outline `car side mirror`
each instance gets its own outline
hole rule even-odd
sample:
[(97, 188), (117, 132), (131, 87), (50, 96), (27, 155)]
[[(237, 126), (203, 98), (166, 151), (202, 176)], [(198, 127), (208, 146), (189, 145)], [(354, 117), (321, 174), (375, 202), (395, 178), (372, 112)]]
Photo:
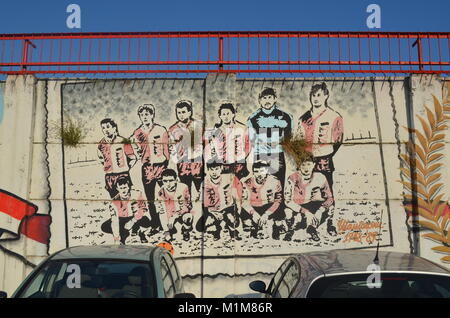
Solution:
[(250, 289), (252, 289), (254, 291), (262, 293), (267, 293), (266, 286), (265, 282), (264, 282), (260, 280), (255, 280), (257, 281), (252, 281), (249, 285)]
[(0, 298), (7, 298), (7, 293), (3, 291), (0, 291)]
[(190, 293), (179, 293), (175, 295), (174, 298), (196, 298), (196, 296), (194, 294)]

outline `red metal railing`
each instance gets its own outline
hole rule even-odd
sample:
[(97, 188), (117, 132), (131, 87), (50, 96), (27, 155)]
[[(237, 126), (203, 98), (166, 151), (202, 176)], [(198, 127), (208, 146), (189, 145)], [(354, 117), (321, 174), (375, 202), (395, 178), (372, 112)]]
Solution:
[(446, 32), (421, 33), (363, 32), (172, 32), (150, 33), (134, 33), (6, 34), (0, 35), (0, 74), (126, 73), (202, 73), (221, 72), (244, 73), (431, 73), (450, 74), (450, 33)]

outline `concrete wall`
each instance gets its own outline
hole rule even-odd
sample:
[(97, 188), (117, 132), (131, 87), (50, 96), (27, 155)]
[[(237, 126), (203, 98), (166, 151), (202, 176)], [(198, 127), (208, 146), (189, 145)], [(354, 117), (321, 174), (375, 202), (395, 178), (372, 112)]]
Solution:
[[(448, 92), (447, 83), (435, 76), (414, 76), (410, 78), (236, 79), (234, 75), (210, 75), (206, 79), (38, 80), (32, 77), (10, 76), (4, 86), (4, 112), (0, 127), (0, 188), (5, 198), (12, 197), (28, 206), (39, 221), (32, 231), (21, 231), (16, 221), (4, 217), (0, 227), (7, 230), (0, 234), (0, 289), (11, 293), (36, 263), (45, 256), (68, 246), (119, 243), (108, 230), (108, 220), (117, 218), (118, 213), (133, 213), (122, 205), (124, 199), (104, 187), (120, 174), (133, 185), (125, 188), (139, 205), (138, 214), (143, 213), (138, 235), (121, 236), (124, 244), (156, 244), (166, 239), (166, 216), (178, 208), (186, 212), (178, 221), (172, 243), (188, 290), (199, 296), (214, 297), (249, 293), (248, 282), (255, 279), (267, 280), (288, 254), (315, 250), (373, 248), (379, 238), (382, 250), (412, 252), (448, 266), (442, 258), (448, 254), (445, 244), (435, 236), (420, 237), (411, 232), (413, 217), (408, 209), (411, 205), (410, 188), (416, 191), (426, 204), (437, 209), (433, 214), (442, 213), (432, 220), (444, 229), (423, 230), (421, 234), (447, 234), (443, 218), (448, 211), (449, 157), (449, 133), (432, 130), (438, 118), (444, 124), (449, 113), (443, 106)], [(317, 237), (298, 223), (300, 213), (291, 225), (286, 192), (296, 171), (295, 163), (285, 154), (285, 171), (269, 169), (263, 189), (259, 190), (253, 174), (254, 143), (250, 143), (241, 172), (227, 170), (229, 166), (208, 169), (200, 159), (211, 160), (214, 147), (220, 154), (220, 122), (226, 120), (218, 115), (219, 105), (231, 102), (236, 109), (234, 131), (246, 137), (249, 117), (262, 127), (280, 127), (283, 132), (288, 121), (293, 133), (301, 134), (308, 125), (311, 87), (323, 81), (329, 90), (327, 116), (314, 122), (321, 128), (313, 134), (315, 161), (312, 179), (320, 190), (299, 186), (313, 204), (308, 209), (328, 212), (328, 216), (316, 229)], [(424, 150), (427, 155), (442, 154), (426, 162), (425, 194), (411, 186), (407, 174), (417, 170), (417, 156), (405, 162), (406, 144), (409, 140), (421, 145), (421, 133), (430, 139)], [(257, 210), (261, 202), (249, 201), (253, 194), (268, 200), (270, 207), (277, 197), (281, 203), (272, 218), (254, 238), (247, 229), (252, 220), (245, 220), (243, 210)], [(156, 125), (149, 135), (156, 141), (147, 153), (133, 136), (142, 123), (137, 111), (141, 104), (153, 104), (155, 111), (153, 120)], [(189, 130), (175, 129), (178, 120), (175, 106), (181, 99), (192, 102), (192, 117), (196, 120), (191, 139)], [(57, 129), (67, 124), (69, 119), (82, 127), (85, 136), (75, 148), (63, 145)], [(259, 94), (266, 88), (273, 88), (277, 95), (276, 107), (282, 111), (271, 117), (260, 114)], [(176, 173), (176, 202), (168, 200), (172, 193), (157, 182), (168, 168)], [(118, 135), (112, 144), (100, 142), (114, 125), (99, 123), (106, 118), (112, 119), (117, 126)], [(232, 236), (234, 226), (212, 217), (225, 208), (224, 220), (240, 220), (237, 228), (241, 241)], [(333, 162), (334, 172), (326, 169), (318, 157), (320, 153)], [(180, 151), (189, 153), (190, 164), (180, 165)], [(328, 219), (336, 227), (337, 235), (329, 234)], [(441, 104), (442, 117), (434, 103), (433, 94)], [(262, 158), (272, 164), (280, 158), (276, 157)], [(294, 229), (292, 239), (288, 240), (286, 230)], [(427, 113), (426, 105), (436, 117), (434, 121)], [(222, 171), (218, 179), (214, 179), (214, 169)], [(407, 127), (417, 128), (419, 132), (408, 132)], [(429, 215), (423, 212), (420, 217), (423, 222)], [(336, 149), (332, 154), (326, 150), (327, 146)], [(184, 230), (191, 235), (183, 241)], [(331, 206), (322, 202), (331, 197)], [(422, 122), (429, 123), (428, 133)], [(113, 161), (105, 159), (110, 154)]]

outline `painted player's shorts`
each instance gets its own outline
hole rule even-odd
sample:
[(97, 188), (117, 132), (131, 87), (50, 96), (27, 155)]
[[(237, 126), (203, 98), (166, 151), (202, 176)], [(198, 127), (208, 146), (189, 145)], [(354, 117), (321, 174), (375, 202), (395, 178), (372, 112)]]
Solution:
[[(272, 220), (277, 221), (284, 220), (285, 218), (285, 214), (283, 206), (283, 204), (281, 204), (279, 208), (275, 211), (269, 215), (269, 219)], [(259, 207), (253, 207), (253, 208), (260, 216), (264, 213), (271, 207), (273, 203), (269, 203)], [(252, 215), (247, 211), (243, 208), (241, 211), (241, 217), (243, 220), (252, 219)]]
[(180, 178), (185, 177), (192, 177), (196, 179), (200, 178), (201, 179), (203, 175), (203, 163), (201, 162), (181, 162), (183, 163), (178, 163), (177, 166)]
[(249, 172), (245, 163), (234, 163), (230, 164), (223, 164), (223, 167), (222, 174), (234, 174), (238, 179), (242, 179), (248, 176)]
[[(209, 225), (216, 224), (220, 224), (220, 220), (217, 215), (219, 214), (223, 216), (223, 220), (230, 226), (234, 227), (238, 227), (240, 223), (240, 219), (237, 213), (235, 204), (231, 206), (226, 208), (220, 211), (213, 212), (209, 212), (207, 207), (203, 207), (203, 214), (197, 222), (196, 226), (196, 230), (200, 232), (204, 232), (209, 223)], [(208, 220), (209, 219), (212, 221), (208, 222)]]
[(105, 175), (105, 188), (108, 192), (109, 193), (111, 198), (113, 198), (119, 193), (116, 189), (116, 185), (117, 181), (120, 177), (124, 177), (128, 179), (131, 186), (132, 184), (131, 179), (128, 171), (124, 172), (118, 173), (110, 173)]
[(153, 164), (145, 162), (142, 166), (142, 178), (144, 185), (146, 184), (150, 184), (154, 179), (158, 180), (161, 178), (162, 172), (166, 170), (168, 165), (168, 161), (164, 161), (166, 162), (159, 163), (155, 163)]
[(314, 159), (315, 166), (314, 170), (320, 172), (324, 173), (328, 172), (332, 172), (335, 170), (331, 154), (330, 156), (316, 157)]

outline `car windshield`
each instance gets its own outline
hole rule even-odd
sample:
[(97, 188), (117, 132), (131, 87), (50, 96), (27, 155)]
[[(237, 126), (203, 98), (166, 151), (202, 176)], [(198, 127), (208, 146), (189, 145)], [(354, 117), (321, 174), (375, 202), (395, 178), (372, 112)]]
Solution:
[(361, 275), (346, 275), (326, 277), (320, 279), (313, 283), (307, 295), (308, 298), (450, 298), (450, 276), (446, 276), (427, 274), (421, 274), (381, 273), (378, 285), (375, 277), (367, 274)]
[(25, 286), (19, 292), (18, 297), (23, 298), (127, 298), (156, 297), (156, 291), (153, 272), (150, 269), (148, 263), (142, 262), (99, 260), (59, 260), (49, 262), (44, 266), (27, 281)]

